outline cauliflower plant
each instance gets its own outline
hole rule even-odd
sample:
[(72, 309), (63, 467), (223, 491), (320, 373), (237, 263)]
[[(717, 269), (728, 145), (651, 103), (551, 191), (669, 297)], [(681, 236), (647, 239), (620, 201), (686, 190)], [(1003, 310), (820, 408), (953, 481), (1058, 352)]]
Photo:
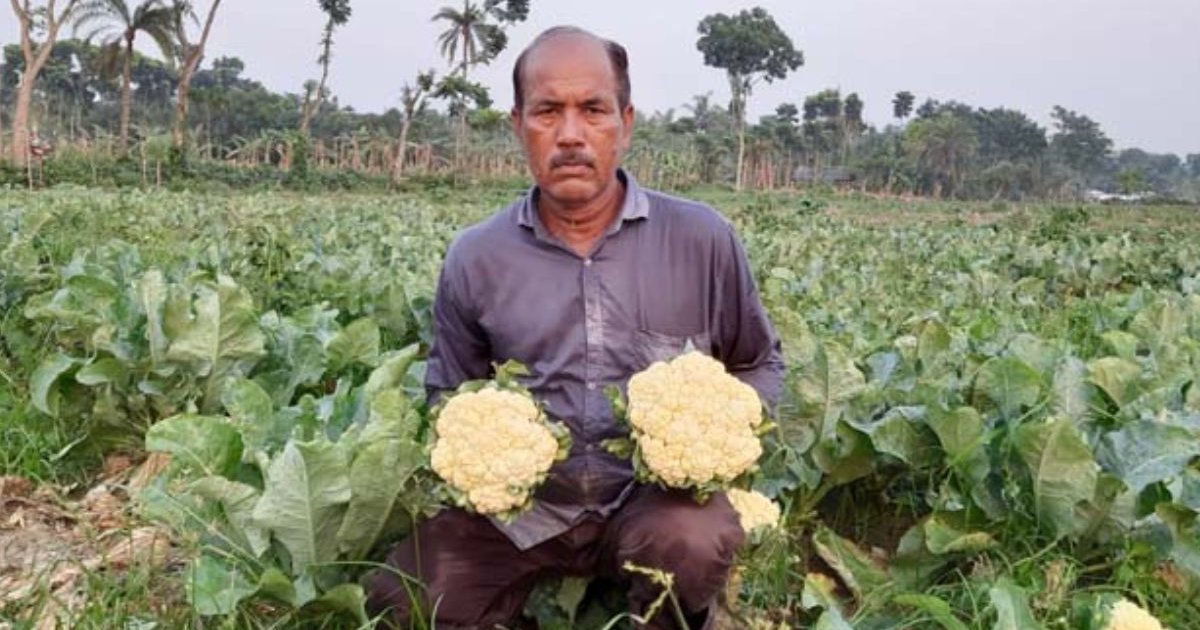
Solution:
[(780, 509), (777, 504), (764, 495), (756, 491), (749, 491), (733, 488), (726, 491), (726, 495), (738, 515), (742, 530), (749, 533), (759, 529), (769, 529), (777, 526), (780, 519)]
[(756, 430), (763, 423), (762, 404), (755, 390), (727, 373), (720, 362), (697, 351), (692, 351), (679, 356), (668, 362), (657, 362), (632, 377), (627, 385), (628, 403), (626, 419), (630, 426), (633, 451), (640, 478), (673, 487), (696, 489), (701, 496), (725, 486), (754, 467), (762, 451)]
[(1126, 599), (1121, 599), (1113, 604), (1110, 610), (1110, 618), (1105, 630), (1164, 630), (1164, 626), (1153, 615), (1136, 604)]
[(437, 413), (434, 427), (437, 437), (431, 455), (431, 466), (450, 488), (452, 495), (462, 506), (482, 514), (505, 516), (514, 515), (529, 505), (532, 493), (545, 478), (552, 465), (564, 457), (569, 447), (569, 435), (560, 425), (548, 422), (531, 397), (522, 390), (506, 389), (490, 383), (473, 391), (461, 391), (449, 398)]

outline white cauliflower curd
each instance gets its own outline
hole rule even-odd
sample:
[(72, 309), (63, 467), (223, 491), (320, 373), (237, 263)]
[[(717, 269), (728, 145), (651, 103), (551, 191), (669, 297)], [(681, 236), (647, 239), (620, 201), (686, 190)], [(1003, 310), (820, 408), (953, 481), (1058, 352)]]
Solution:
[(1122, 599), (1114, 603), (1110, 611), (1110, 618), (1105, 630), (1163, 630), (1164, 626), (1150, 613), (1136, 604), (1126, 599)]
[(691, 351), (666, 362), (656, 362), (629, 380), (627, 420), (631, 428), (631, 436), (648, 478), (674, 488), (712, 489), (723, 486), (754, 467), (763, 450), (755, 430), (762, 424), (762, 404), (755, 390), (727, 373), (720, 362), (697, 351)]
[(565, 452), (562, 442), (566, 432), (558, 432), (544, 417), (530, 396), (514, 391), (485, 387), (476, 391), (462, 392), (451, 396), (437, 415), (434, 426), (437, 437), (431, 456), (431, 467), (452, 489), (463, 506), (482, 514), (495, 515), (517, 512), (528, 505), (533, 491), (545, 478), (550, 468)]
[(769, 529), (777, 526), (780, 519), (780, 510), (777, 504), (764, 495), (756, 491), (749, 491), (732, 488), (726, 491), (726, 495), (739, 517), (739, 521), (743, 530), (748, 533), (760, 529)]

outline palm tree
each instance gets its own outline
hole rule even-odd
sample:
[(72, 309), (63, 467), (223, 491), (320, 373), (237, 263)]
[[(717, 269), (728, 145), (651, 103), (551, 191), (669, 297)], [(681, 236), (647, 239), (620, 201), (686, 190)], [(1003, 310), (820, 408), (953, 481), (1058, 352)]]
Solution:
[(135, 38), (140, 31), (155, 41), (167, 62), (172, 63), (175, 56), (175, 42), (173, 36), (175, 17), (175, 11), (160, 0), (145, 0), (132, 9), (126, 0), (84, 0), (75, 17), (75, 29), (93, 27), (85, 39), (89, 41), (100, 36), (105, 40), (102, 58), (110, 71), (119, 63), (123, 64), (120, 124), (120, 146), (123, 151), (127, 149), (128, 133), (131, 103), (131, 80)]
[(452, 66), (461, 51), (461, 60), (457, 63), (462, 77), (466, 80), (469, 66), (477, 64), (487, 59), (484, 48), (492, 34), (494, 27), (488, 23), (488, 14), (485, 8), (474, 4), (469, 0), (464, 0), (462, 12), (448, 6), (442, 7), (433, 17), (431, 21), (446, 20), (450, 25), (438, 38), (441, 52)]
[(322, 67), (322, 75), (318, 84), (305, 83), (306, 94), (303, 106), (300, 127), (302, 134), (307, 136), (310, 124), (326, 95), (326, 87), (332, 53), (333, 33), (336, 27), (343, 25), (347, 22), (351, 15), (351, 8), (348, 0), (318, 0), (319, 7), (328, 17), (323, 33), (321, 43), (321, 53), (317, 61)]

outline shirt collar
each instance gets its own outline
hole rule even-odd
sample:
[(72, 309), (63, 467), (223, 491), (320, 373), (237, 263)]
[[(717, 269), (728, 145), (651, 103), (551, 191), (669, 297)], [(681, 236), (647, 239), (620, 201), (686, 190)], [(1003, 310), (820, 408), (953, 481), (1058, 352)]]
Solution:
[[(623, 169), (619, 168), (616, 173), (617, 177), (625, 184), (626, 190), (619, 218), (608, 231), (609, 234), (615, 233), (624, 222), (649, 218), (649, 198), (633, 176)], [(518, 222), (521, 226), (533, 229), (537, 235), (542, 236), (545, 231), (537, 211), (537, 200), (540, 192), (536, 184), (531, 187), (518, 207)]]

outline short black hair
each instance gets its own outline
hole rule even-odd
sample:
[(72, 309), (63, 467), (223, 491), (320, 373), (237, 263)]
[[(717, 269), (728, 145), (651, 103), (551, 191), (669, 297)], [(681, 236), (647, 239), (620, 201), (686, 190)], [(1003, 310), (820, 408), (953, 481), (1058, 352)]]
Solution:
[(520, 111), (523, 107), (523, 76), (524, 65), (528, 54), (547, 41), (555, 37), (565, 35), (581, 35), (597, 39), (605, 48), (617, 82), (617, 96), (619, 108), (623, 110), (630, 104), (631, 92), (628, 68), (628, 57), (626, 49), (616, 42), (599, 37), (584, 29), (573, 26), (556, 26), (543, 31), (525, 48), (515, 61), (512, 74), (515, 108)]

